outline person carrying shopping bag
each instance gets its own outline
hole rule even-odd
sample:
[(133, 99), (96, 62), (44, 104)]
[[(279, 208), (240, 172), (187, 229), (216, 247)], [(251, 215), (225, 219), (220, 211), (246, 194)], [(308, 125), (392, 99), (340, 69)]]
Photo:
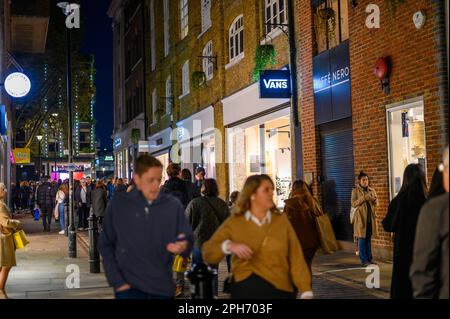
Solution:
[(5, 289), (6, 284), (11, 268), (16, 266), (15, 246), (13, 236), (14, 233), (22, 228), (21, 222), (17, 220), (11, 219), (10, 211), (8, 207), (5, 203), (5, 200), (7, 196), (7, 191), (6, 186), (2, 183), (0, 183), (0, 299), (8, 299)]

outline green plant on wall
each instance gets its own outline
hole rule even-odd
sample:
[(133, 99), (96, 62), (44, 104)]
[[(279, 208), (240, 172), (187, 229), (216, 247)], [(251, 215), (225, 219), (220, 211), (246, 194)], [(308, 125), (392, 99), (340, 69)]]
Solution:
[(256, 51), (255, 58), (255, 68), (253, 72), (253, 77), (252, 77), (254, 81), (258, 81), (260, 73), (268, 67), (266, 66), (274, 66), (276, 63), (276, 54), (275, 47), (272, 45), (259, 45)]
[(131, 133), (131, 138), (133, 143), (136, 144), (139, 142), (140, 138), (140, 129), (136, 128), (134, 128)]
[(388, 10), (391, 14), (391, 15), (395, 15), (398, 5), (406, 3), (405, 2), (405, 0), (385, 0), (386, 5)]
[(204, 72), (200, 71), (194, 71), (192, 75), (192, 84), (194, 88), (198, 89), (205, 85), (206, 83), (206, 75)]

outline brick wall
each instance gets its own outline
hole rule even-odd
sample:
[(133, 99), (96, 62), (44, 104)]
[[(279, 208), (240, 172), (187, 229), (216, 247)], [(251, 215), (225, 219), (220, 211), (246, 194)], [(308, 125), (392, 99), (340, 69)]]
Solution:
[[(351, 82), (355, 175), (361, 170), (366, 171), (371, 177), (372, 186), (376, 189), (379, 197), (379, 206), (377, 210), (379, 231), (383, 230), (380, 223), (385, 216), (389, 202), (389, 177), (386, 116), (386, 105), (404, 101), (412, 98), (423, 97), (425, 114), (428, 181), (440, 160), (442, 148), (448, 139), (448, 93), (445, 62), (442, 55), (445, 50), (443, 41), (444, 23), (443, 17), (438, 15), (443, 4), (439, 1), (409, 0), (399, 5), (395, 14), (386, 9), (385, 1), (358, 1), (356, 8), (349, 7), (349, 30)], [(320, 174), (320, 164), (319, 141), (314, 121), (314, 102), (312, 85), (313, 27), (311, 0), (297, 0), (298, 26), (300, 94), (300, 107), (303, 129), (304, 171)], [(374, 62), (382, 56), (390, 56), (393, 64), (391, 79), (391, 94), (387, 97), (382, 90), (379, 82), (373, 75)], [(368, 29), (365, 24), (367, 14), (364, 9), (370, 3), (378, 4), (381, 11), (381, 29)], [(379, 236), (374, 237), (373, 244), (378, 255), (390, 256), (391, 246), (390, 234), (380, 231)], [(412, 20), (413, 14), (419, 10), (425, 11), (427, 16), (426, 25), (420, 30), (416, 30)]]

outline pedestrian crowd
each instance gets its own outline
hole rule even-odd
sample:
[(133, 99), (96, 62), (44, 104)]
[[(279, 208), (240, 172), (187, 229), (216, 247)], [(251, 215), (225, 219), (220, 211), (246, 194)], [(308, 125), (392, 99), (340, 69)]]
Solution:
[[(98, 217), (100, 228), (99, 249), (108, 282), (113, 287), (116, 299), (170, 299), (184, 296), (186, 270), (194, 272), (198, 265), (207, 265), (212, 275), (213, 296), (219, 295), (218, 265), (225, 260), (229, 275), (223, 286), (232, 299), (256, 298), (295, 299), (298, 295), (302, 299), (314, 299), (312, 287), (312, 262), (317, 253), (333, 253), (338, 249), (330, 221), (310, 185), (301, 180), (294, 181), (283, 209), (274, 204), (275, 184), (271, 177), (265, 174), (249, 176), (240, 190), (232, 191), (227, 203), (219, 195), (223, 193), (215, 179), (207, 178), (205, 168), (197, 167), (193, 173), (172, 162), (166, 168), (157, 158), (142, 154), (135, 162), (133, 180), (119, 178), (94, 181), (89, 177), (76, 181), (74, 189), (74, 204), (78, 218), (78, 232), (88, 229), (87, 219), (91, 215)], [(391, 298), (448, 298), (449, 147), (444, 152), (442, 163), (435, 171), (431, 185), (427, 188), (424, 170), (420, 164), (410, 164), (405, 168), (402, 187), (390, 203), (381, 225), (385, 231), (392, 234), (394, 248)], [(49, 232), (53, 216), (58, 221), (63, 235), (67, 230), (67, 206), (69, 194), (68, 181), (52, 182), (48, 176), (38, 183), (23, 182), (13, 188), (13, 213), (38, 208), (45, 232)], [(351, 196), (350, 219), (361, 265), (366, 267), (375, 263), (372, 252), (372, 237), (379, 234), (377, 219), (379, 199), (368, 174), (360, 172)], [(10, 234), (22, 227), (20, 221), (13, 219), (4, 201), (7, 190), (5, 184), (0, 184), (0, 220), (2, 239), (0, 243), (0, 298), (7, 297), (4, 289), (9, 270), (16, 264), (14, 249), (10, 240)], [(162, 181), (163, 169), (167, 172), (168, 180)]]

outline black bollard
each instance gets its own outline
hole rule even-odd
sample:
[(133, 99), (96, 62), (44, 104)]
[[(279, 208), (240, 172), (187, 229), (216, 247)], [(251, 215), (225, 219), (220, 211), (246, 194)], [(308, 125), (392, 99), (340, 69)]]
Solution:
[(203, 263), (197, 263), (191, 271), (187, 273), (187, 277), (190, 281), (191, 285), (191, 295), (192, 299), (214, 299), (214, 287), (213, 280), (215, 275), (216, 275), (215, 271)]
[(88, 234), (89, 232), (89, 257), (90, 269), (90, 273), (100, 273), (100, 262), (99, 253), (97, 248), (98, 236), (97, 218), (95, 215), (91, 214), (88, 219), (89, 225)]

